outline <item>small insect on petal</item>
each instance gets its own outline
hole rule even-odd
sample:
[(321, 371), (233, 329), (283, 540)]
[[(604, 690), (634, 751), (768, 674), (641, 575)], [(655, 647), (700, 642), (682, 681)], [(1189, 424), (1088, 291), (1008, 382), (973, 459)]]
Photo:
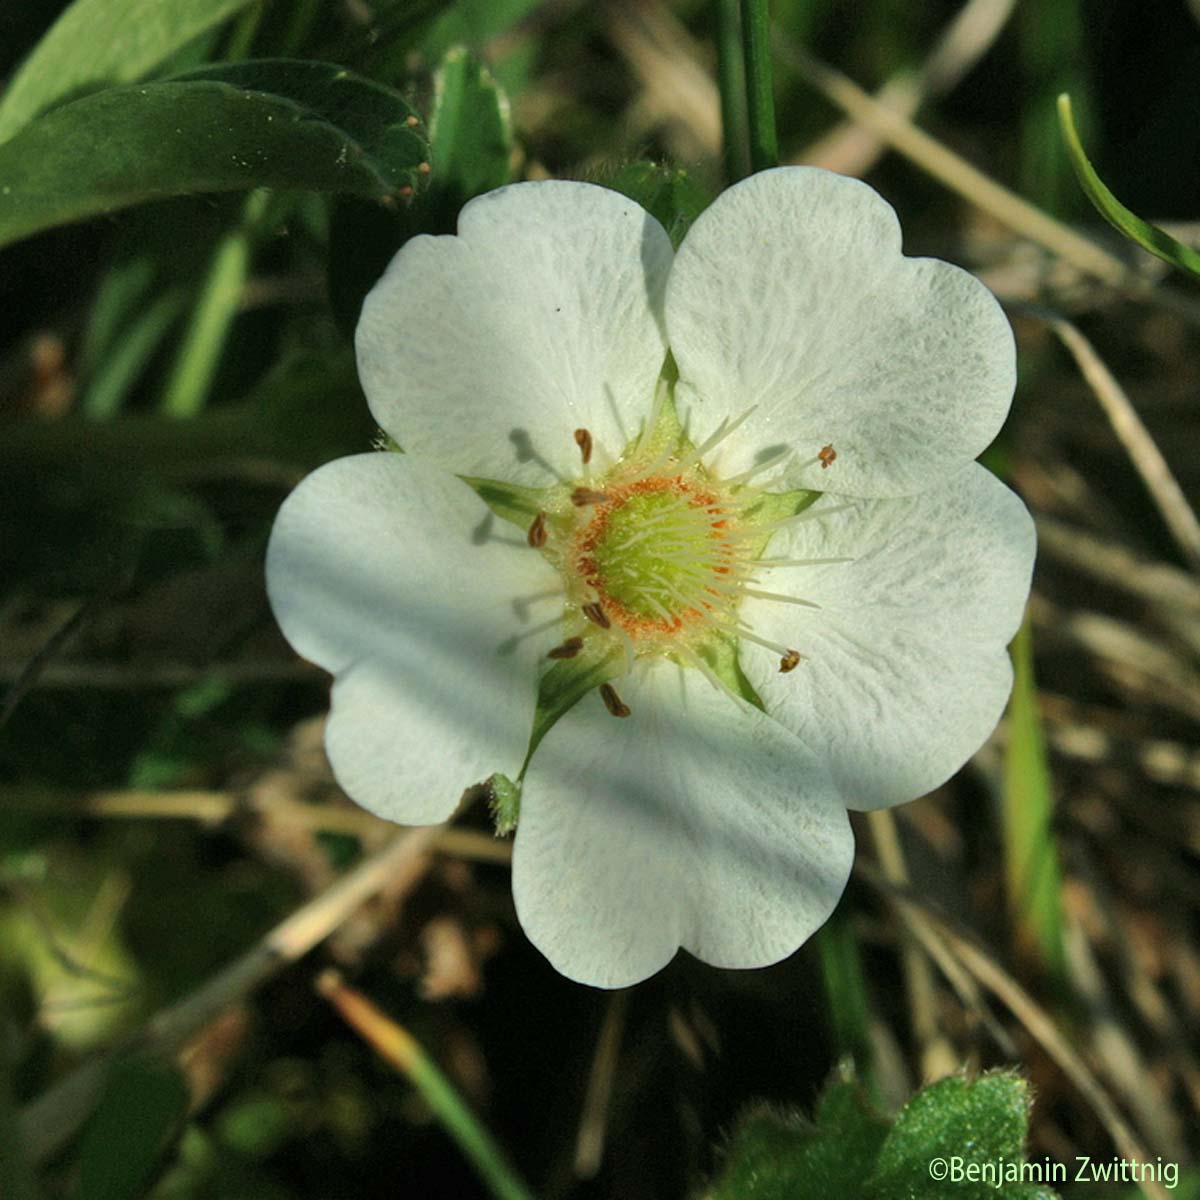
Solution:
[(599, 689), (601, 697), (608, 711), (612, 716), (620, 718), (628, 717), (631, 713), (630, 709), (621, 699), (613, 687), (607, 683), (603, 683)]
[(580, 450), (583, 464), (588, 464), (591, 459), (593, 447), (593, 441), (590, 432), (584, 428), (579, 428), (574, 431), (574, 439)]
[(823, 470), (828, 468), (837, 458), (837, 453), (831, 443), (827, 444), (819, 451), (817, 456)]
[(527, 538), (528, 543), (531, 547), (538, 548), (544, 546), (547, 540), (546, 517), (545, 512), (539, 512), (528, 529)]
[(548, 652), (548, 657), (557, 660), (564, 660), (574, 658), (581, 650), (583, 646), (583, 637), (574, 636)]
[(570, 498), (573, 505), (580, 507), (604, 503), (609, 498), (606, 493), (585, 487), (578, 487), (572, 491)]
[(611, 621), (600, 604), (594, 602), (582, 606), (581, 610), (584, 616), (602, 629), (609, 629), (611, 626)]
[(799, 652), (793, 649), (789, 649), (785, 655), (781, 658), (779, 669), (780, 673), (788, 673), (795, 669), (799, 664), (802, 657)]

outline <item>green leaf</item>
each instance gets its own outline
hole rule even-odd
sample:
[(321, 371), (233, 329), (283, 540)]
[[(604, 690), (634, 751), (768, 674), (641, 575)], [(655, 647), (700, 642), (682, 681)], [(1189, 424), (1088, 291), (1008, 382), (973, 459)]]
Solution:
[[(871, 1200), (1024, 1200), (1045, 1200), (1054, 1194), (1036, 1183), (1007, 1180), (1003, 1168), (1017, 1170), (1024, 1163), (1030, 1101), (1028, 1084), (1014, 1072), (996, 1071), (972, 1080), (959, 1076), (947, 1078), (920, 1091), (902, 1108), (880, 1151), (876, 1168), (865, 1189)], [(931, 1163), (947, 1163), (947, 1175), (940, 1178), (931, 1173)]]
[(423, 39), (422, 50), (429, 58), (438, 58), (456, 43), (464, 43), (476, 49), (509, 29), (537, 8), (545, 0), (456, 0), (437, 20)]
[(84, 1129), (79, 1152), (79, 1181), (74, 1200), (130, 1200), (143, 1195), (154, 1170), (180, 1126), (187, 1110), (188, 1090), (180, 1073), (171, 1063), (147, 1054), (116, 1061), (111, 1069), (96, 1109)]
[(832, 1196), (860, 1197), (863, 1179), (868, 1175), (888, 1132), (888, 1122), (869, 1107), (860, 1085), (852, 1079), (837, 1079), (826, 1088), (811, 1122), (798, 1115), (766, 1107), (751, 1110), (740, 1121), (726, 1149), (725, 1164), (719, 1180), (706, 1195), (706, 1200), (827, 1200)]
[(212, 68), (157, 83), (112, 89), (52, 110), (0, 148), (0, 246), (47, 228), (170, 195), (245, 190), (260, 186), (358, 194), (389, 204), (417, 182), (428, 147), (413, 125), (417, 117), (398, 93), (329, 64), (286, 60), (265, 60)]
[(184, 45), (245, 7), (252, 0), (76, 0), (46, 33), (14, 77), (0, 103), (0, 143), (39, 114), (57, 104), (110, 85), (130, 83), (146, 76)]
[(431, 191), (438, 200), (456, 212), (467, 200), (509, 182), (512, 147), (511, 121), (508, 100), (485, 66), (460, 45), (448, 50), (435, 76), (433, 109), (430, 124), (432, 174)]
[(677, 249), (690, 226), (711, 201), (712, 197), (682, 169), (646, 161), (634, 161), (614, 171), (593, 172), (592, 181), (617, 191), (633, 199), (661, 223)]
[(1008, 900), (1016, 928), (1018, 946), (1025, 956), (1039, 962), (1059, 981), (1065, 977), (1065, 948), (1061, 902), (1061, 877), (1053, 828), (1054, 806), (1053, 788), (1038, 705), (1037, 685), (1034, 676), (1032, 630), (1027, 618), (1013, 642), (1014, 685), (1008, 713), (1008, 742), (1005, 756), (1003, 786), (1003, 820)]
[(1070, 97), (1064, 93), (1058, 97), (1058, 110), (1061, 129), (1070, 160), (1083, 191), (1102, 217), (1127, 238), (1168, 263), (1195, 276), (1200, 276), (1200, 253), (1175, 239), (1164, 231), (1140, 218), (1120, 202), (1105, 185), (1087, 158), (1073, 120)]

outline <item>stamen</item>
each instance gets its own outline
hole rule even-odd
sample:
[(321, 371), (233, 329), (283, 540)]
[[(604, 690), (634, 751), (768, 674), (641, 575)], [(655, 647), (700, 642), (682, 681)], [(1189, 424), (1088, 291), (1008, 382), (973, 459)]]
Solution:
[(573, 505), (577, 507), (596, 505), (606, 502), (609, 498), (606, 493), (585, 487), (578, 487), (572, 491), (570, 498)]
[(763, 599), (788, 603), (815, 609), (822, 607), (817, 603), (788, 595), (745, 587), (741, 589), (743, 594)]
[(573, 636), (557, 647), (548, 652), (548, 657), (557, 660), (565, 660), (573, 658), (583, 649), (583, 637)]
[(732, 634), (737, 637), (742, 638), (773, 651), (784, 659), (798, 652), (784, 645), (762, 637), (756, 634), (741, 622), (731, 623), (725, 622), (715, 617), (710, 617), (710, 623), (716, 627)]
[(818, 453), (818, 458), (820, 462), (822, 470), (826, 469), (837, 459), (837, 454), (832, 444), (826, 444)]
[(743, 484), (763, 472), (792, 457), (795, 452), (789, 448), (784, 447), (760, 461), (757, 465), (737, 475), (723, 479), (724, 484), (731, 487)]
[(540, 548), (547, 544), (546, 513), (539, 512), (528, 529), (527, 538), (528, 543), (531, 547)]
[(789, 649), (785, 655), (780, 659), (779, 673), (788, 673), (795, 669), (801, 661), (802, 657), (799, 652), (793, 649)]
[(583, 464), (586, 465), (590, 463), (593, 447), (593, 441), (590, 432), (584, 428), (579, 428), (574, 431), (574, 439), (580, 450)]
[(603, 683), (599, 689), (601, 697), (609, 713), (614, 717), (623, 718), (630, 716), (631, 710), (621, 699), (610, 683)]
[(698, 447), (694, 448), (681, 462), (681, 466), (689, 466), (693, 463), (699, 461), (741, 426), (756, 410), (757, 405), (753, 405), (730, 423), (729, 418), (724, 419), (710, 437)]
[(611, 622), (600, 603), (596, 602), (583, 605), (581, 611), (584, 616), (602, 629), (607, 629), (611, 628)]
[(845, 563), (855, 561), (853, 557), (830, 557), (826, 558), (799, 559), (777, 558), (763, 558), (756, 560), (755, 566), (777, 567), (775, 566), (801, 567)]

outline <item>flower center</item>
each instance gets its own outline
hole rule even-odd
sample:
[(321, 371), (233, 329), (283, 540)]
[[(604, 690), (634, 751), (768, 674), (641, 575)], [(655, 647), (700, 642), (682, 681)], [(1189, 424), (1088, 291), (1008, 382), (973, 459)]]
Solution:
[[(563, 581), (565, 640), (548, 653), (551, 660), (569, 660), (585, 654), (587, 663), (612, 663), (622, 655), (627, 673), (641, 660), (664, 656), (702, 671), (714, 684), (746, 699), (755, 699), (737, 665), (738, 645), (743, 639), (778, 654), (780, 672), (794, 671), (804, 656), (795, 649), (762, 636), (747, 625), (739, 610), (745, 597), (816, 608), (804, 598), (761, 589), (759, 574), (772, 568), (850, 561), (842, 558), (797, 560), (762, 557), (776, 529), (814, 515), (805, 511), (822, 497), (815, 491), (772, 492), (749, 481), (791, 455), (786, 449), (761, 459), (753, 469), (725, 479), (703, 459), (743, 423), (750, 413), (724, 423), (701, 445), (693, 446), (680, 426), (665, 381), (660, 386), (649, 423), (612, 466), (595, 474), (591, 466), (593, 439), (586, 429), (574, 431), (584, 467), (583, 478), (547, 491), (527, 531), (527, 541), (558, 567)], [(617, 717), (630, 713), (609, 682), (600, 689), (609, 711)], [(830, 444), (813, 461), (825, 468), (838, 457)], [(825, 506), (820, 516), (839, 510)]]
[(674, 635), (685, 628), (708, 624), (708, 617), (720, 612), (732, 619), (740, 561), (739, 540), (733, 536), (728, 505), (709, 483), (682, 475), (648, 478), (605, 489), (590, 521), (579, 530), (573, 549), (574, 564), (581, 579), (597, 593), (597, 604), (635, 640)]

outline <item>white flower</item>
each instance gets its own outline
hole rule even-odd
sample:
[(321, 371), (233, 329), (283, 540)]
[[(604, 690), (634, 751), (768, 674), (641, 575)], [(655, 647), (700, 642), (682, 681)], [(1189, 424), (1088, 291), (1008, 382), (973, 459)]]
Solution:
[[(361, 377), (374, 417), (407, 451), (339, 459), (308, 477), (282, 507), (267, 557), (268, 590), (282, 629), (298, 651), (335, 674), (327, 747), (337, 777), (353, 799), (388, 819), (418, 825), (447, 819), (465, 788), (497, 772), (519, 776), (537, 712), (561, 713), (527, 762), (512, 870), (517, 913), (528, 935), (564, 975), (602, 987), (632, 984), (664, 966), (681, 946), (717, 966), (762, 966), (788, 955), (827, 919), (845, 884), (854, 848), (846, 811), (906, 802), (945, 781), (993, 730), (1011, 687), (1007, 645), (1022, 615), (1034, 554), (1033, 526), (1021, 502), (973, 460), (1001, 427), (1015, 385), (1012, 334), (995, 300), (971, 275), (941, 261), (903, 258), (894, 211), (865, 184), (810, 168), (762, 172), (726, 191), (696, 222), (676, 255), (656, 220), (620, 194), (577, 182), (517, 183), (467, 204), (454, 237), (416, 237), (403, 247), (366, 301), (356, 337)], [(593, 687), (568, 708), (562, 689)]]

